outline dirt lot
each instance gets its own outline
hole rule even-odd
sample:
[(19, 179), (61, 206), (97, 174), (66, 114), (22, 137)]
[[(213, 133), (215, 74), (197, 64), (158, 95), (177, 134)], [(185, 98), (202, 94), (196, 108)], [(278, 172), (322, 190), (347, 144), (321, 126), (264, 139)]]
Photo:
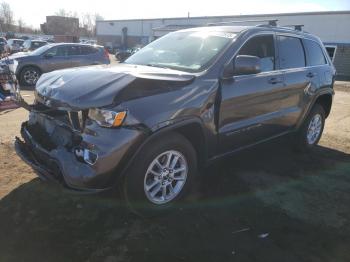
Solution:
[(128, 212), (119, 197), (103, 196), (83, 196), (73, 195), (55, 186), (45, 184), (35, 177), (34, 172), (16, 157), (12, 144), (13, 137), (17, 135), (21, 121), (28, 117), (22, 108), (12, 112), (0, 112), (0, 261), (154, 261), (285, 261), (328, 261), (341, 262), (350, 261), (350, 93), (346, 87), (337, 87), (334, 105), (320, 146), (310, 154), (295, 154), (288, 145), (288, 137), (238, 154), (207, 169), (199, 182), (195, 201), (169, 215), (151, 219), (141, 219)]

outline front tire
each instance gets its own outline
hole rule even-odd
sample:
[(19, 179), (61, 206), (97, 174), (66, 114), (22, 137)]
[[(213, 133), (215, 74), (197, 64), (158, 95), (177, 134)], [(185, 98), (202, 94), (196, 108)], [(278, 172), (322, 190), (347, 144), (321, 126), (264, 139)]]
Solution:
[(35, 67), (29, 66), (24, 68), (23, 68), (20, 74), (20, 81), (21, 85), (26, 86), (35, 86), (35, 85), (37, 82), (41, 75), (41, 71), (37, 68)]
[(325, 111), (323, 107), (319, 104), (315, 104), (297, 134), (297, 138), (296, 149), (300, 151), (306, 151), (316, 146), (320, 140), (324, 129), (325, 123)]
[(152, 141), (145, 146), (135, 159), (125, 175), (122, 188), (124, 197), (131, 210), (138, 214), (147, 216), (152, 215), (156, 212), (167, 210), (175, 206), (175, 203), (180, 203), (189, 192), (193, 181), (197, 171), (197, 159), (195, 150), (189, 141), (184, 137), (177, 133), (169, 133), (158, 138)]

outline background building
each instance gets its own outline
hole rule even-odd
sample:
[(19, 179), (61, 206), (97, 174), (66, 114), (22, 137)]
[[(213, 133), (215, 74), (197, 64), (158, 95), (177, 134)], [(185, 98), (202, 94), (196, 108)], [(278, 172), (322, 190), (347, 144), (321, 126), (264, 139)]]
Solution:
[(41, 30), (44, 34), (51, 35), (62, 35), (79, 36), (80, 31), (79, 24), (79, 19), (77, 18), (72, 17), (54, 16), (47, 16), (46, 18), (46, 22), (43, 24), (41, 24)]
[(204, 26), (210, 23), (249, 20), (257, 20), (278, 19), (278, 26), (297, 24), (304, 24), (303, 30), (304, 30), (320, 37), (323, 42), (325, 43), (338, 72), (339, 78), (350, 78), (350, 11), (334, 11), (330, 12), (314, 12), (296, 13), (274, 14), (251, 15), (231, 16), (195, 17), (173, 18), (147, 19), (119, 20), (111, 20), (97, 21), (96, 29), (98, 42), (103, 45), (115, 48), (118, 47), (132, 47), (138, 45), (144, 45), (155, 39), (172, 31), (197, 26)]

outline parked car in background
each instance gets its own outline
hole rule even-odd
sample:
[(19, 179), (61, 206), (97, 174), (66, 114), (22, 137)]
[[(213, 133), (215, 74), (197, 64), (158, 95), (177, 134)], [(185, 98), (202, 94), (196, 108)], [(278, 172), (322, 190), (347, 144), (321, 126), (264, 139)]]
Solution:
[(84, 39), (79, 42), (82, 44), (98, 45), (97, 44), (97, 40), (94, 40)]
[(136, 48), (120, 49), (116, 51), (115, 56), (115, 57), (119, 62), (123, 62), (132, 55), (141, 49), (142, 48), (138, 47)]
[(24, 42), (21, 48), (21, 51), (25, 51), (23, 52), (29, 51), (33, 51), (43, 46), (48, 44), (48, 42), (41, 40), (31, 40), (29, 39)]
[(6, 50), (7, 41), (6, 40), (4, 37), (0, 37), (0, 55), (4, 53)]
[(64, 43), (58, 44), (48, 44), (39, 48), (32, 52), (24, 52), (12, 55), (9, 59), (18, 61), (18, 66), (16, 71), (16, 75), (22, 85), (29, 86), (35, 85), (41, 75), (45, 73), (60, 69), (83, 66), (105, 64), (109, 64), (110, 62), (108, 52), (101, 46), (94, 46), (82, 44)]
[(9, 39), (7, 42), (7, 46), (10, 53), (12, 54), (18, 52), (22, 51), (21, 50), (21, 48), (24, 42), (24, 40), (20, 39)]
[(315, 147), (320, 140), (326, 120), (331, 110), (334, 91), (335, 69), (320, 39), (306, 32), (266, 24), (257, 26), (215, 26), (183, 30), (167, 34), (151, 43), (122, 63), (114, 67), (84, 68), (76, 70), (63, 70), (46, 74), (38, 81), (36, 89), (36, 99), (28, 121), (23, 124), (21, 132), (24, 141), (17, 139), (16, 146), (17, 153), (37, 171), (40, 177), (56, 181), (73, 190), (90, 192), (98, 192), (119, 187), (127, 203), (138, 212), (153, 210), (163, 210), (185, 197), (193, 185), (198, 184), (197, 170), (220, 158), (266, 141), (288, 134), (292, 145), (296, 145), (300, 151)]

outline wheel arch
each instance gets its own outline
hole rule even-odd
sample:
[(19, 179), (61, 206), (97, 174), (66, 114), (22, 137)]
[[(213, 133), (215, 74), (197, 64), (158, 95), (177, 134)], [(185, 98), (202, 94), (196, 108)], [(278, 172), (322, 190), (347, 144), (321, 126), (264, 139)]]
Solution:
[(314, 104), (318, 104), (322, 106), (325, 111), (325, 117), (327, 118), (329, 115), (330, 114), (333, 100), (333, 98), (332, 94), (328, 93), (326, 93), (318, 96), (315, 101)]
[(298, 130), (302, 125), (305, 120), (311, 111), (315, 104), (319, 104), (324, 108), (326, 115), (325, 114), (326, 119), (329, 116), (331, 109), (333, 99), (334, 91), (333, 89), (329, 88), (327, 88), (316, 94), (303, 112), (302, 116), (300, 117), (298, 122), (296, 126), (296, 130)]
[(196, 153), (197, 157), (197, 162), (199, 166), (205, 164), (207, 157), (207, 141), (205, 137), (204, 128), (200, 120), (198, 119), (188, 119), (172, 124), (157, 130), (152, 133), (145, 140), (137, 149), (132, 155), (125, 165), (121, 171), (121, 177), (123, 177), (128, 169), (130, 167), (137, 156), (145, 147), (149, 143), (155, 139), (165, 136), (169, 133), (175, 132), (180, 134), (186, 138), (190, 142), (194, 149)]

